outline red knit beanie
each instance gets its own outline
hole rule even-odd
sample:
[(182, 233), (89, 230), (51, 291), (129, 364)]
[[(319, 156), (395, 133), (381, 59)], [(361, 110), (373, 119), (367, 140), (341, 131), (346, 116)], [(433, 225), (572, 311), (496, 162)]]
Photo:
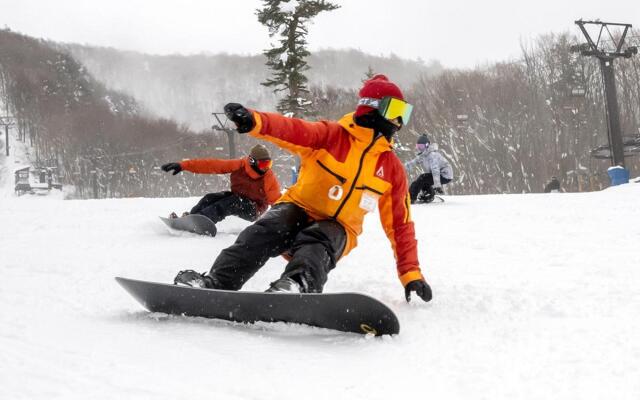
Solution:
[[(404, 100), (404, 96), (398, 87), (388, 79), (385, 75), (379, 74), (366, 81), (359, 92), (359, 98), (367, 98), (380, 99), (387, 96), (398, 98)], [(356, 109), (355, 116), (360, 116), (374, 109), (371, 106), (360, 105)]]

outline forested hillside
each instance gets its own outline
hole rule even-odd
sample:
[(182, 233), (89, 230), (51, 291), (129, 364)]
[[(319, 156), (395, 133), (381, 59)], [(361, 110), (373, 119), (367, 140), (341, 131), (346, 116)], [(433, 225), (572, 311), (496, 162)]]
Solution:
[[(428, 133), (453, 162), (457, 179), (448, 190), (459, 194), (485, 193), (538, 192), (552, 176), (558, 176), (567, 191), (597, 190), (609, 184), (606, 170), (610, 161), (591, 158), (590, 150), (608, 142), (600, 69), (596, 61), (570, 52), (570, 46), (579, 39), (566, 33), (547, 35), (523, 46), (520, 58), (466, 70), (444, 69), (435, 62), (427, 66), (419, 62), (402, 60), (394, 57), (372, 57), (357, 51), (319, 51), (311, 57), (309, 74), (317, 118), (336, 118), (354, 109), (358, 89), (367, 72), (385, 73), (402, 87), (409, 100), (416, 105), (413, 122), (399, 134), (398, 154), (405, 160), (412, 156), (414, 140), (419, 133)], [(240, 101), (251, 107), (273, 111), (277, 98), (267, 89), (259, 84), (269, 75), (262, 56), (152, 56), (108, 49), (71, 46), (72, 52), (86, 63), (93, 72), (112, 87), (120, 88), (140, 99), (159, 115), (169, 115), (192, 126), (204, 126), (213, 122), (209, 112), (220, 109), (226, 101)], [(618, 60), (616, 66), (623, 132), (628, 139), (640, 135), (640, 57)], [(634, 174), (639, 169), (638, 156), (628, 158), (628, 166)], [(628, 45), (638, 44), (638, 35), (631, 34)], [(414, 177), (420, 171), (410, 171)]]
[(14, 139), (26, 143), (29, 149), (30, 162), (37, 167), (56, 167), (66, 187), (70, 184), (75, 190), (71, 197), (178, 196), (226, 187), (224, 179), (206, 179), (202, 176), (186, 175), (171, 179), (159, 172), (159, 163), (191, 157), (217, 155), (223, 158), (227, 152), (214, 150), (227, 141), (225, 137), (194, 133), (170, 119), (145, 113), (133, 97), (107, 88), (95, 78), (63, 48), (54, 43), (38, 40), (6, 30), (0, 30), (0, 96), (4, 107), (2, 114), (15, 118), (17, 132)]
[[(183, 56), (154, 56), (102, 48), (44, 42), (5, 30), (0, 31), (0, 94), (7, 109), (2, 112), (18, 119), (19, 138), (32, 146), (34, 162), (59, 164), (65, 183), (75, 185), (77, 197), (194, 195), (227, 187), (226, 177), (207, 177), (184, 174), (171, 178), (157, 169), (164, 162), (197, 157), (228, 157), (229, 152), (226, 133), (211, 130), (213, 111), (219, 111), (227, 101), (237, 101), (265, 111), (274, 111), (278, 96), (260, 84), (268, 75), (263, 56), (215, 55)], [(404, 162), (414, 156), (413, 145), (418, 134), (427, 133), (454, 165), (455, 181), (446, 189), (453, 194), (540, 192), (551, 176), (558, 176), (565, 191), (597, 190), (609, 184), (606, 171), (610, 161), (592, 158), (589, 150), (608, 142), (601, 77), (597, 61), (569, 52), (578, 39), (568, 34), (550, 34), (524, 46), (520, 58), (465, 70), (444, 69), (437, 64), (403, 60), (396, 57), (372, 57), (357, 51), (321, 51), (311, 56), (309, 74), (316, 119), (336, 119), (355, 108), (357, 91), (368, 73), (384, 73), (401, 86), (408, 101), (415, 105), (412, 121), (398, 134), (396, 150)], [(637, 138), (640, 133), (640, 57), (616, 60), (616, 68), (622, 128), (626, 138)], [(274, 169), (285, 186), (289, 183), (293, 157), (271, 146), (275, 162)], [(256, 141), (244, 135), (236, 137), (239, 154), (244, 154)], [(625, 159), (633, 176), (640, 172), (638, 155)], [(632, 34), (628, 43), (638, 45), (638, 34)], [(412, 170), (409, 176), (414, 177), (421, 171)]]
[[(551, 176), (558, 176), (567, 191), (597, 190), (608, 185), (609, 180), (606, 173), (611, 161), (595, 159), (590, 156), (590, 150), (600, 145), (607, 144), (607, 130), (601, 74), (598, 61), (591, 57), (583, 57), (570, 51), (570, 46), (578, 40), (567, 34), (544, 36), (524, 48), (520, 59), (471, 70), (447, 71), (436, 77), (424, 79), (412, 87), (410, 96), (416, 105), (412, 128), (420, 132), (429, 132), (453, 162), (458, 179), (454, 189), (459, 193), (501, 193), (540, 192)], [(622, 131), (627, 139), (640, 138), (640, 57), (616, 60), (616, 74)], [(640, 154), (626, 159), (627, 166), (635, 176), (640, 172)], [(638, 36), (633, 34), (629, 44), (640, 44)]]

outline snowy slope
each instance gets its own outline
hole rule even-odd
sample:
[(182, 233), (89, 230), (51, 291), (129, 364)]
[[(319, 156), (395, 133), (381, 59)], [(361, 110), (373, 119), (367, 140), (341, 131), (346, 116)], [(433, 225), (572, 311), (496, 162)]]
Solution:
[[(220, 223), (218, 238), (171, 234), (156, 216), (189, 208), (197, 199), (137, 199), (70, 201), (34, 196), (0, 197), (0, 399), (411, 399), (638, 399), (640, 395), (640, 225), (640, 184), (634, 183), (596, 193), (449, 197), (445, 204), (416, 206), (413, 210), (423, 267), (434, 289), (434, 302), (405, 304), (388, 243), (375, 216), (367, 219), (359, 247), (332, 271), (326, 291), (361, 291), (381, 299), (399, 315), (401, 335), (377, 339), (282, 323), (247, 326), (222, 321), (149, 314), (115, 283), (114, 275), (168, 282), (180, 268), (208, 269), (219, 250), (230, 244), (246, 223), (233, 217)], [(275, 258), (244, 288), (263, 291), (279, 274), (285, 261)]]

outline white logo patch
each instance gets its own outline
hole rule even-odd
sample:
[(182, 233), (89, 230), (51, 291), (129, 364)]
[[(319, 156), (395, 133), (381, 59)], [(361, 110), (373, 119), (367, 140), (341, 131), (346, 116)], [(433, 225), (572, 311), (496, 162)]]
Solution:
[(359, 203), (360, 208), (368, 212), (372, 212), (375, 211), (376, 207), (379, 198), (380, 197), (375, 194), (365, 191), (364, 191), (361, 198), (360, 205)]
[(384, 178), (384, 175), (383, 166), (382, 166), (377, 170), (376, 175), (377, 176), (381, 178)]

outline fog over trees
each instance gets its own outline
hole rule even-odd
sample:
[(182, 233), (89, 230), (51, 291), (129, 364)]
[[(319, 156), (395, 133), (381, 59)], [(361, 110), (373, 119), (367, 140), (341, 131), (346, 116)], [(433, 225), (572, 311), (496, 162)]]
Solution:
[[(227, 187), (227, 178), (184, 174), (171, 178), (156, 169), (160, 163), (198, 157), (228, 157), (226, 135), (212, 131), (212, 111), (221, 111), (224, 104), (233, 100), (263, 111), (274, 111), (279, 99), (267, 88), (259, 84), (269, 77), (264, 55), (248, 56), (223, 54), (155, 56), (113, 49), (47, 42), (4, 30), (0, 32), (0, 94), (9, 114), (17, 118), (20, 139), (29, 144), (34, 163), (58, 163), (65, 183), (76, 186), (75, 197), (200, 195), (205, 192)], [(358, 89), (368, 73), (384, 73), (402, 88), (408, 101), (415, 105), (412, 122), (399, 133), (396, 151), (404, 161), (413, 156), (415, 138), (425, 132), (452, 162), (456, 179), (446, 188), (451, 194), (541, 192), (546, 182), (555, 174), (567, 191), (595, 190), (607, 185), (608, 160), (590, 158), (589, 150), (608, 141), (601, 78), (597, 61), (568, 52), (578, 39), (568, 34), (549, 34), (524, 46), (520, 58), (466, 70), (445, 69), (436, 62), (426, 63), (420, 60), (404, 60), (394, 56), (371, 56), (356, 50), (321, 50), (309, 56), (309, 91), (320, 118), (335, 119), (355, 108)], [(640, 124), (640, 57), (615, 60), (623, 133), (628, 136), (638, 135)], [(275, 170), (285, 187), (289, 182), (290, 158), (270, 145), (275, 156)], [(256, 141), (245, 135), (237, 138), (241, 155)], [(626, 159), (633, 176), (639, 174), (639, 156)], [(632, 34), (629, 42), (638, 46), (638, 34)]]
[[(257, 109), (275, 111), (279, 98), (274, 95), (273, 90), (260, 84), (269, 78), (271, 72), (264, 64), (268, 61), (264, 55), (245, 56), (224, 54), (179, 56), (157, 56), (108, 48), (82, 46), (69, 44), (64, 47), (99, 80), (110, 88), (130, 94), (155, 115), (177, 120), (195, 130), (208, 129), (212, 123), (211, 112), (220, 111), (227, 102), (236, 101)], [(311, 54), (308, 58), (310, 68), (306, 73), (311, 88), (330, 87), (349, 89), (359, 89), (365, 72), (370, 67), (388, 74), (402, 87), (409, 87), (423, 76), (432, 76), (442, 72), (442, 67), (436, 61), (426, 64), (421, 61), (405, 60), (393, 55), (387, 56), (372, 56), (357, 50), (322, 50)]]

